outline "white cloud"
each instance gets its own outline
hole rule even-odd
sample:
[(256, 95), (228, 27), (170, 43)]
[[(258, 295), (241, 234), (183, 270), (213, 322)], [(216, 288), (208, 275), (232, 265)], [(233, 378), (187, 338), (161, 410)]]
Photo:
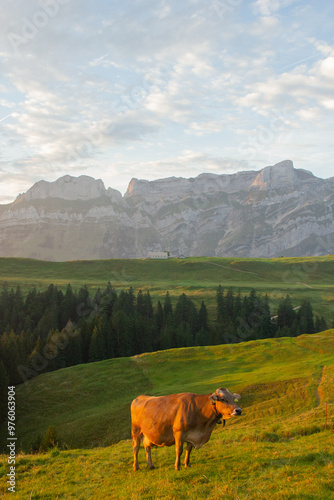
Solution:
[[(4, 2), (0, 18), (0, 68), (2, 79), (0, 86), (0, 141), (2, 145), (1, 169), (17, 179), (17, 190), (8, 176), (1, 175), (0, 194), (15, 196), (22, 185), (44, 177), (49, 180), (58, 174), (87, 172), (103, 179), (99, 169), (112, 172), (114, 184), (121, 188), (142, 166), (147, 177), (155, 177), (158, 164), (162, 176), (184, 169), (186, 175), (226, 164), (226, 157), (235, 169), (248, 167), (252, 162), (239, 153), (240, 147), (252, 138), (258, 140), (277, 118), (277, 114), (285, 115), (275, 122), (294, 132), (291, 137), (281, 131), (270, 144), (258, 144), (256, 161), (265, 161), (268, 148), (273, 148), (273, 155), (284, 149), (283, 158), (290, 150), (301, 158), (302, 132), (312, 125), (314, 137), (318, 135), (326, 154), (313, 156), (320, 161), (332, 158), (332, 140), (328, 138), (333, 128), (333, 108), (334, 48), (332, 44), (332, 31), (326, 28), (334, 16), (329, 6), (288, 0), (259, 0), (255, 2), (220, 2), (206, 3), (201, 0), (146, 0), (120, 3), (115, 0), (71, 0), (62, 4), (54, 16), (50, 15), (35, 33), (36, 15), (42, 8), (39, 0)], [(25, 33), (25, 41), (15, 47), (11, 33), (22, 37)]]
[(255, 11), (259, 12), (262, 16), (269, 16), (273, 13), (275, 13), (281, 9), (291, 5), (291, 4), (298, 3), (298, 0), (256, 0), (254, 3), (253, 7)]

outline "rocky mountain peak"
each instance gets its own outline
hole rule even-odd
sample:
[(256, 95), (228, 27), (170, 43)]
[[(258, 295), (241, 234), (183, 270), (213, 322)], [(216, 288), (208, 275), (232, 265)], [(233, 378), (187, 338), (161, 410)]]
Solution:
[(314, 177), (312, 173), (305, 170), (301, 170), (295, 169), (291, 160), (285, 160), (272, 166), (266, 167), (259, 172), (252, 184), (251, 187), (263, 190), (278, 189), (295, 188), (297, 183), (310, 177)]
[[(304, 255), (326, 255), (334, 252), (334, 178), (326, 179), (317, 178), (309, 171), (295, 168), (289, 159), (258, 171), (249, 170), (232, 174), (201, 174), (193, 178), (172, 177), (151, 181), (132, 178), (125, 196), (111, 188), (105, 189), (103, 182), (87, 176), (73, 177), (67, 175), (54, 182), (40, 181), (11, 204), (0, 206), (0, 256), (12, 256), (54, 260), (65, 260), (103, 258), (133, 258), (146, 257), (150, 251), (158, 252), (168, 249), (172, 255), (250, 257), (267, 257)], [(89, 200), (89, 203), (77, 203), (76, 200)], [(33, 203), (35, 199), (46, 200), (41, 203)]]
[[(300, 181), (299, 170), (295, 169), (291, 160), (285, 160), (274, 165), (266, 167), (259, 171), (252, 171), (238, 172), (234, 174), (221, 174), (203, 173), (194, 178), (172, 177), (150, 181), (134, 178), (130, 182), (125, 197), (139, 196), (143, 197), (148, 196), (155, 199), (168, 197), (169, 198), (190, 194), (191, 195), (215, 191), (223, 191), (228, 193), (256, 188), (266, 190), (284, 188), (288, 186), (294, 187), (297, 181)], [(312, 177), (314, 175), (309, 172)]]
[(27, 192), (19, 196), (27, 201), (35, 199), (57, 198), (69, 200), (86, 200), (98, 198), (107, 193), (103, 181), (100, 179), (95, 179), (89, 176), (83, 175), (77, 177), (73, 177), (69, 175), (66, 175), (53, 182), (50, 182), (42, 180), (35, 183)]

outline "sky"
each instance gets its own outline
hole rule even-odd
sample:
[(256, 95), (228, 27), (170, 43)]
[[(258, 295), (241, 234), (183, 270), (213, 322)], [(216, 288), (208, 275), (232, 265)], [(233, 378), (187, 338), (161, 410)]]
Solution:
[(296, 168), (303, 168), (324, 179), (333, 176), (334, 140), (334, 3), (326, 0), (121, 0), (1, 0), (0, 18), (0, 204), (9, 203), (39, 180), (53, 181), (64, 175), (89, 175), (124, 193), (132, 177), (150, 180), (172, 176), (193, 178), (203, 172), (228, 174), (244, 170), (258, 170), (286, 159), (292, 160)]

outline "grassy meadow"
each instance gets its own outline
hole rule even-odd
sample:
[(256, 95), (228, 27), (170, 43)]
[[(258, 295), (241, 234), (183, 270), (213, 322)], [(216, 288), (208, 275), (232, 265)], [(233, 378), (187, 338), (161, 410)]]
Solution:
[[(30, 499), (96, 499), (125, 498), (134, 499), (175, 498), (293, 499), (332, 499), (334, 495), (334, 435), (331, 429), (334, 423), (334, 405), (328, 405), (328, 428), (325, 432), (325, 403), (334, 403), (334, 329), (312, 335), (254, 341), (230, 345), (176, 349), (76, 366), (41, 375), (17, 388), (17, 425), (18, 447), (22, 449), (17, 461), (17, 491), (15, 498)], [(192, 469), (173, 471), (175, 447), (153, 450), (152, 454), (156, 469), (150, 472), (145, 466), (143, 448), (140, 452), (141, 471), (133, 473), (129, 406), (133, 398), (141, 393), (155, 395), (189, 391), (208, 394), (222, 385), (241, 394), (242, 416), (228, 421), (225, 428), (218, 425), (209, 442), (200, 449), (192, 451)], [(45, 454), (29, 455), (29, 445), (51, 425), (55, 425), (62, 446)], [(6, 495), (6, 456), (2, 456), (0, 493)]]
[(43, 290), (52, 283), (64, 290), (69, 282), (75, 290), (86, 284), (90, 290), (105, 287), (109, 280), (116, 289), (133, 288), (136, 293), (139, 289), (149, 290), (154, 301), (163, 298), (167, 289), (174, 300), (182, 293), (187, 293), (198, 306), (203, 299), (210, 312), (214, 312), (216, 304), (215, 299), (216, 290), (219, 284), (225, 287), (233, 287), (243, 293), (249, 293), (252, 288), (263, 294), (269, 294), (270, 304), (274, 310), (282, 296), (289, 294), (297, 306), (305, 298), (311, 301), (315, 314), (324, 316), (330, 326), (334, 319), (334, 281), (334, 255), (323, 257), (307, 257), (268, 259), (194, 257), (183, 259), (154, 260), (144, 259), (114, 259), (64, 262), (50, 262), (19, 258), (0, 258), (0, 285), (6, 282), (11, 287), (21, 286), (24, 293), (34, 287)]
[[(327, 500), (334, 498), (334, 404), (328, 405), (328, 424), (325, 432), (325, 403), (334, 403), (334, 329), (320, 333), (296, 337), (261, 340), (228, 345), (174, 349), (76, 366), (40, 375), (17, 388), (16, 399), (17, 459), (16, 463), (17, 485), (15, 494), (7, 492), (7, 455), (0, 456), (0, 497), (23, 499), (188, 499), (312, 499)], [(63, 262), (49, 262), (15, 258), (0, 258), (0, 286), (6, 282), (11, 288), (20, 285), (25, 294), (33, 287), (43, 290), (52, 283), (64, 290), (69, 282), (75, 290), (86, 284), (91, 291), (105, 287), (109, 280), (116, 289), (150, 290), (154, 303), (169, 291), (173, 301), (182, 293), (189, 295), (198, 306), (203, 299), (214, 319), (216, 304), (216, 289), (219, 284), (247, 294), (253, 288), (262, 294), (269, 294), (272, 312), (281, 298), (289, 293), (295, 306), (305, 298), (310, 300), (315, 314), (324, 316), (330, 327), (334, 319), (334, 255), (325, 257), (265, 259), (197, 258), (158, 260), (126, 260), (121, 259)], [(192, 451), (192, 468), (174, 472), (175, 447), (153, 450), (152, 456), (156, 469), (150, 472), (146, 467), (142, 448), (139, 455), (141, 470), (135, 473), (131, 470), (133, 460), (130, 436), (130, 402), (139, 394), (159, 395), (182, 392), (210, 393), (223, 386), (241, 395), (242, 416), (228, 421), (225, 428), (218, 425), (209, 442), (200, 449)], [(61, 445), (46, 453), (30, 454), (31, 448), (43, 438), (49, 426), (55, 426)], [(4, 425), (0, 430), (0, 444), (5, 442), (7, 434)]]

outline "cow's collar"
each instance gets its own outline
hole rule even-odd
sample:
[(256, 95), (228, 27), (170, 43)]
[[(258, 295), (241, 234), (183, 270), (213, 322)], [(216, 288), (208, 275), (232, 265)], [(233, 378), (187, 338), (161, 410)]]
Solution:
[[(221, 417), (222, 419), (222, 414), (219, 413), (216, 408), (216, 404), (215, 401), (212, 401), (211, 403), (213, 407), (214, 411), (215, 412), (217, 421), (216, 422), (217, 424), (221, 424), (222, 422)], [(225, 426), (225, 421), (223, 418), (223, 426)]]

